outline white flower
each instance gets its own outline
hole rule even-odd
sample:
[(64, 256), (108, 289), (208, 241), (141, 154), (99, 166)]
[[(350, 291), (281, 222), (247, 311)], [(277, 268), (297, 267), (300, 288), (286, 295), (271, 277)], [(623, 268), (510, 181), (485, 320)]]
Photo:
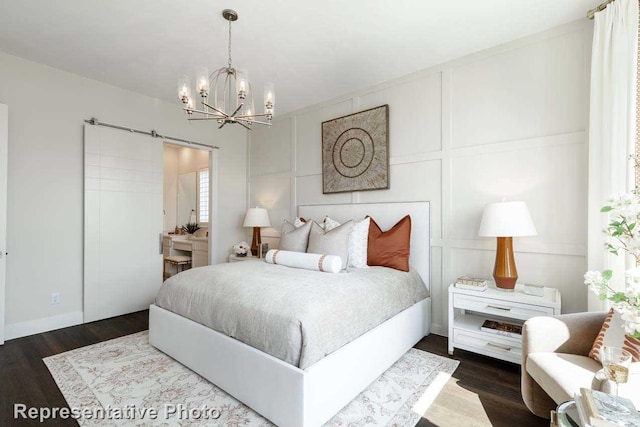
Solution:
[(622, 315), (624, 315), (628, 313), (633, 313), (636, 308), (626, 301), (621, 301), (614, 304), (613, 305), (614, 310), (619, 313)]
[(625, 322), (625, 333), (629, 335), (633, 335), (637, 332), (640, 332), (640, 311), (635, 307), (633, 308), (629, 308), (623, 312), (621, 317)]
[(640, 284), (629, 284), (625, 289), (625, 295), (629, 298), (638, 298), (640, 295)]
[(584, 284), (588, 285), (589, 289), (595, 294), (599, 296), (604, 293), (606, 294), (606, 281), (600, 271), (589, 271), (584, 274)]
[(585, 279), (584, 283), (587, 285), (599, 284), (603, 282), (605, 280), (604, 279), (601, 272), (599, 271), (587, 271), (584, 275), (584, 279)]
[[(640, 202), (633, 193), (625, 193), (617, 195), (612, 195), (609, 199), (609, 205), (612, 207), (611, 216), (619, 216), (628, 219), (631, 217), (637, 217), (640, 212)], [(632, 220), (631, 222), (636, 222)]]
[(629, 284), (640, 284), (640, 267), (635, 267), (625, 271), (626, 282)]
[(245, 242), (241, 242), (236, 245), (233, 246), (233, 249), (236, 254), (241, 255), (247, 254), (249, 247), (249, 245)]

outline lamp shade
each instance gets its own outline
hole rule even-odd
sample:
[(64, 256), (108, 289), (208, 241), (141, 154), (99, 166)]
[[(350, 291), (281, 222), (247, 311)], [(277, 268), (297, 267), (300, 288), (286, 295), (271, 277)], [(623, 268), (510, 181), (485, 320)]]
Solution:
[(484, 209), (479, 231), (477, 235), (488, 237), (506, 237), (529, 236), (538, 235), (528, 209), (524, 201), (507, 201), (487, 204)]
[(246, 227), (267, 227), (271, 226), (267, 210), (263, 208), (255, 207), (257, 208), (249, 208), (246, 214), (243, 226)]

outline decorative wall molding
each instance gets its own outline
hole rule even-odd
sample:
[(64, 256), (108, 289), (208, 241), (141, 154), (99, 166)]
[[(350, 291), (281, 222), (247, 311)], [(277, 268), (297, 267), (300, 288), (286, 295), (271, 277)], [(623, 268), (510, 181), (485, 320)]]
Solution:
[[(274, 128), (280, 122), (290, 130), (279, 147), (290, 146), (290, 151), (280, 151), (278, 155), (290, 162), (290, 169), (276, 173), (264, 172), (250, 164), (251, 190), (248, 195), (248, 204), (274, 202), (271, 211), (273, 228), (263, 231), (263, 237), (276, 245), (278, 241), (280, 216), (294, 217), (297, 204), (355, 203), (427, 200), (432, 202), (432, 333), (447, 334), (447, 287), (458, 275), (467, 274), (491, 277), (495, 247), (495, 240), (478, 238), (476, 230), (484, 204), (506, 196), (526, 199), (539, 231), (538, 237), (517, 239), (514, 243), (521, 281), (558, 287), (564, 295), (563, 313), (586, 310), (587, 293), (581, 278), (586, 266), (586, 184), (587, 106), (590, 27), (579, 21), (481, 52), (285, 115), (274, 121)], [(390, 104), (390, 158), (391, 188), (387, 190), (323, 195), (321, 186), (320, 135), (312, 126), (314, 118), (339, 116), (349, 104), (354, 112), (386, 103)], [(281, 185), (286, 182), (287, 206), (269, 198), (266, 183)], [(482, 109), (489, 121), (478, 121), (472, 112), (460, 107), (460, 96)], [(250, 149), (258, 150), (270, 136), (254, 129)], [(414, 91), (424, 98), (419, 103), (406, 106), (406, 94)], [(551, 72), (538, 64), (559, 64), (568, 68), (560, 73)], [(420, 108), (415, 121), (406, 108)], [(494, 76), (495, 69), (507, 76), (504, 82)], [(509, 102), (516, 102), (516, 114), (508, 106)]]

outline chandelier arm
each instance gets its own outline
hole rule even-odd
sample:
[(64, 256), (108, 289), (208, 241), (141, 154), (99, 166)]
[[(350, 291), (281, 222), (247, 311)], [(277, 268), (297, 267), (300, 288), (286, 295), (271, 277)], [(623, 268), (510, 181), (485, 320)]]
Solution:
[[(222, 107), (226, 110), (230, 109), (231, 107), (231, 94), (230, 96), (231, 87), (230, 74), (226, 72), (225, 77), (223, 89), (223, 100)], [(227, 116), (230, 116), (226, 112)], [(229, 98), (226, 97), (229, 96)]]
[(239, 124), (248, 130), (251, 130), (251, 128), (240, 121), (236, 120), (237, 121), (235, 123)]
[(224, 121), (222, 123), (218, 128), (218, 129), (222, 129), (226, 124), (228, 122)]
[[(218, 89), (219, 81), (223, 68), (219, 69), (215, 72), (215, 79), (211, 80), (211, 87), (213, 87), (214, 92), (213, 103), (217, 108), (219, 98), (218, 95)], [(222, 108), (224, 108), (224, 103), (223, 101)]]
[[(251, 120), (251, 124), (257, 124), (269, 126), (273, 125), (271, 123), (254, 120)], [(247, 119), (243, 119), (241, 120), (245, 120)]]
[(210, 108), (211, 108), (222, 115), (226, 118), (227, 118), (230, 116), (217, 108), (212, 106), (207, 103), (206, 104), (203, 100), (202, 104)]
[(195, 121), (212, 120), (219, 120), (222, 118), (218, 117), (191, 117), (187, 119), (190, 121)]
[(207, 111), (191, 109), (183, 108), (184, 111), (192, 113), (197, 113), (218, 118), (227, 118), (226, 116), (212, 113), (213, 112), (207, 112)]
[(236, 113), (243, 107), (244, 103), (241, 103), (236, 109), (230, 116), (231, 117), (235, 117)]

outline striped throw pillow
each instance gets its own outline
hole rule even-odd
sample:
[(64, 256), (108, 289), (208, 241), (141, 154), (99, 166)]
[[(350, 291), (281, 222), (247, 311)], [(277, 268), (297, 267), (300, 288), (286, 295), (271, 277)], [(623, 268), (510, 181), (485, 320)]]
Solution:
[(600, 356), (600, 350), (604, 345), (621, 348), (631, 353), (633, 362), (640, 362), (640, 340), (629, 336), (625, 335), (624, 324), (621, 314), (611, 309), (607, 315), (599, 333), (596, 338), (588, 356), (601, 363)]

